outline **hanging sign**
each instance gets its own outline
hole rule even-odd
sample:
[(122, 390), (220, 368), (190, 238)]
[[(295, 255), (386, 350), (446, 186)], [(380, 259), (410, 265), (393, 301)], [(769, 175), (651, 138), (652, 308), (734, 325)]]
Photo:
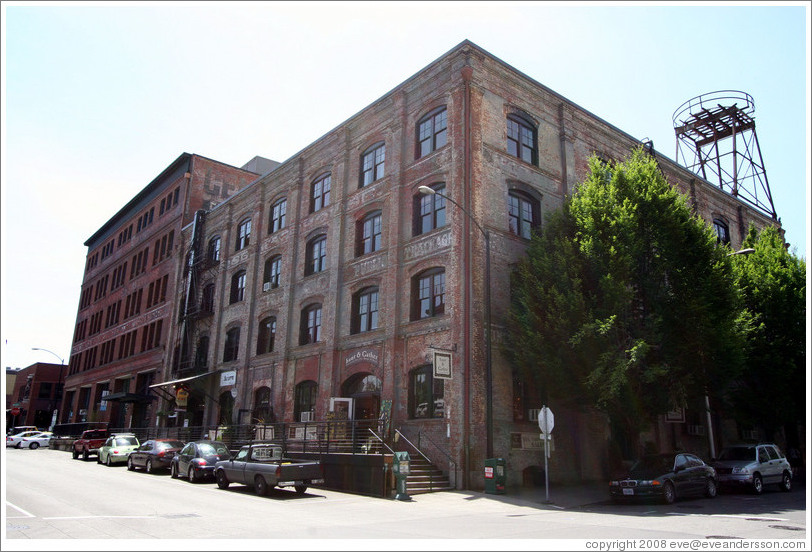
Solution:
[(176, 403), (176, 406), (184, 409), (187, 405), (189, 394), (188, 388), (184, 387), (179, 387), (176, 391), (176, 395), (175, 399)]
[(236, 373), (235, 369), (230, 371), (225, 372), (221, 372), (220, 385), (222, 387), (233, 385), (236, 383)]
[(444, 352), (434, 351), (433, 360), (433, 377), (441, 379), (452, 379), (452, 354), (449, 352)]

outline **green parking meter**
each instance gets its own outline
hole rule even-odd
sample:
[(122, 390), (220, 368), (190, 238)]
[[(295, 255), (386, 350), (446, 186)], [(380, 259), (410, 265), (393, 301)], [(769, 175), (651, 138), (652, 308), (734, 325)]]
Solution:
[(409, 466), (410, 460), (408, 452), (395, 452), (393, 459), (393, 470), (396, 481), (396, 493), (395, 500), (410, 501), (411, 499), (407, 492), (407, 480), (410, 470)]

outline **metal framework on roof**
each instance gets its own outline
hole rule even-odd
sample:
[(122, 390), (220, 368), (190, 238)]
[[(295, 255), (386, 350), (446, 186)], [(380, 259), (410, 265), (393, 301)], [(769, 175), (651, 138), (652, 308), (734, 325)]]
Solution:
[(711, 183), (717, 184), (721, 189), (746, 202), (774, 219), (777, 218), (757, 137), (755, 121), (753, 115), (755, 109), (752, 97), (742, 91), (722, 90), (701, 95), (685, 102), (673, 114), (673, 121), (677, 142), (676, 158), (679, 163)]

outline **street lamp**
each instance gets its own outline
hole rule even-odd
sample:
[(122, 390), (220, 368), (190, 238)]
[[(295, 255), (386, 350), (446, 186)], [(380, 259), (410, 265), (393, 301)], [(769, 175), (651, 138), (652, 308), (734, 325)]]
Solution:
[(54, 393), (59, 395), (55, 399), (56, 404), (54, 409), (51, 426), (52, 429), (58, 418), (59, 405), (61, 404), (61, 392), (60, 388), (62, 384), (63, 375), (64, 369), (64, 359), (52, 351), (45, 349), (36, 347), (31, 350), (38, 351), (42, 351), (47, 352), (53, 355), (60, 360), (61, 365), (59, 376), (58, 384), (56, 389)]
[[(707, 425), (708, 429), (709, 447), (709, 451), (711, 459), (715, 459), (716, 456), (715, 443), (709, 398), (706, 387), (704, 399), (705, 405)], [(746, 248), (744, 249), (728, 253), (727, 256), (746, 255), (754, 253), (756, 249), (750, 248)]]
[(489, 231), (484, 229), (468, 211), (448, 196), (427, 186), (419, 186), (418, 191), (424, 195), (438, 195), (456, 206), (469, 218), (484, 237), (486, 250), (485, 281), (485, 307), (486, 371), (485, 375), (486, 393), (486, 458), (493, 458), (493, 425), (492, 390), (493, 384), (492, 380), (491, 307), (490, 262), (490, 238)]

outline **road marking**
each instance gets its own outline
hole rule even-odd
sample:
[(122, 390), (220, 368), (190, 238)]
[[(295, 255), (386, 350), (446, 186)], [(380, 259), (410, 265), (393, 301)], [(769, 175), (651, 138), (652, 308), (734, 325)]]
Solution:
[(23, 517), (33, 518), (36, 517), (36, 516), (22, 509), (7, 501), (6, 502), (7, 506), (9, 506), (17, 510), (23, 514), (25, 515), (23, 516), (7, 516), (7, 519), (19, 519)]

